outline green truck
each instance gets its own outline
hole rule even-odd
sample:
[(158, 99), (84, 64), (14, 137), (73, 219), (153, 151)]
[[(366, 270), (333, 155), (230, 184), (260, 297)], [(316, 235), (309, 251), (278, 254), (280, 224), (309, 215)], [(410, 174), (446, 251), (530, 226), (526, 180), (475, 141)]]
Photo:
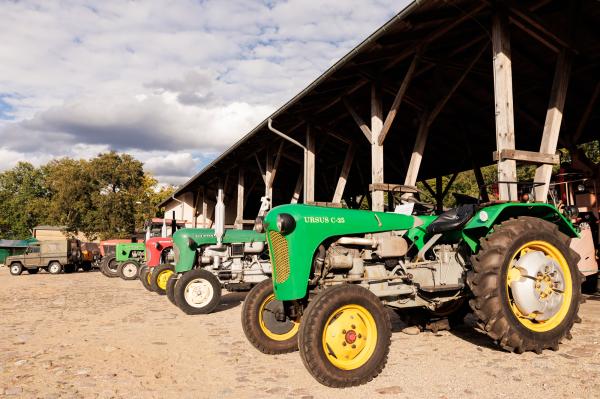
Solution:
[(571, 337), (570, 331), (578, 316), (583, 275), (578, 269), (579, 255), (570, 248), (571, 241), (578, 238), (579, 232), (554, 206), (542, 203), (503, 202), (484, 204), (464, 204), (438, 215), (415, 215), (301, 205), (285, 205), (274, 208), (265, 218), (257, 219), (256, 229), (266, 232), (273, 269), (273, 282), (256, 285), (246, 298), (242, 312), (243, 329), (249, 341), (262, 352), (273, 354), (299, 350), (304, 364), (316, 380), (330, 387), (346, 387), (364, 384), (378, 375), (386, 365), (391, 339), (391, 325), (386, 306), (403, 314), (403, 310), (419, 308), (433, 319), (463, 315), (472, 309), (481, 329), (503, 349), (514, 352), (556, 350), (563, 339)]
[(12, 275), (16, 276), (20, 275), (23, 271), (27, 270), (29, 274), (35, 274), (41, 269), (45, 270), (52, 274), (58, 274), (63, 271), (67, 273), (73, 272), (83, 265), (81, 247), (80, 241), (76, 239), (67, 239), (63, 240), (40, 241), (29, 245), (22, 254), (8, 256), (5, 261)]

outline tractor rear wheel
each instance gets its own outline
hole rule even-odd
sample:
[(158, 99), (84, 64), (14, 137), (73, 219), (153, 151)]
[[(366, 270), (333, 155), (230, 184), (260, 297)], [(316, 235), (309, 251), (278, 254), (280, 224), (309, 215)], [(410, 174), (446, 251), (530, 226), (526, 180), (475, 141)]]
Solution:
[(130, 260), (119, 264), (117, 271), (118, 275), (124, 280), (134, 280), (138, 278), (138, 274), (140, 267), (140, 263), (134, 260)]
[(17, 276), (21, 275), (24, 269), (22, 264), (18, 262), (15, 262), (10, 265), (10, 271), (11, 275), (16, 276)]
[(194, 269), (183, 274), (175, 286), (174, 293), (175, 302), (180, 309), (185, 313), (190, 315), (199, 314), (206, 314), (212, 312), (220, 302), (221, 292), (221, 285), (217, 277), (208, 271), (203, 269)]
[(150, 283), (151, 274), (151, 270), (147, 265), (143, 265), (140, 269), (139, 274), (139, 278), (142, 284), (147, 290), (152, 292), (153, 291)]
[(177, 274), (178, 273), (173, 273), (169, 278), (167, 281), (166, 290), (166, 295), (170, 302), (174, 305), (176, 305), (174, 294), (175, 287), (177, 283), (179, 278)]
[(100, 269), (104, 275), (110, 278), (113, 278), (118, 276), (118, 264), (115, 257), (108, 257), (102, 261)]
[(360, 286), (349, 284), (341, 284), (324, 290), (311, 301), (302, 317), (298, 338), (299, 351), (304, 365), (316, 380), (325, 386), (341, 388), (365, 384), (380, 374), (386, 364), (391, 342), (391, 324), (389, 316), (382, 302), (370, 291)]
[(242, 326), (245, 334), (250, 343), (261, 352), (267, 354), (279, 354), (292, 352), (298, 350), (298, 340), (299, 320), (292, 320), (285, 316), (284, 311), (283, 302), (276, 300), (274, 293), (272, 279), (267, 279), (254, 286), (245, 298), (242, 309)]
[(169, 278), (174, 272), (174, 266), (171, 264), (161, 264), (153, 268), (150, 279), (150, 283), (153, 291), (161, 295), (165, 295), (167, 282)]
[(559, 343), (565, 338), (571, 338), (570, 331), (576, 319), (581, 299), (581, 276), (577, 266), (579, 256), (569, 248), (570, 238), (559, 231), (555, 224), (533, 217), (518, 217), (494, 226), (494, 232), (480, 240), (481, 250), (472, 257), (474, 272), (469, 279), (469, 284), (474, 296), (470, 303), (482, 329), (505, 350), (517, 352), (532, 351), (540, 353), (545, 349), (558, 350)]

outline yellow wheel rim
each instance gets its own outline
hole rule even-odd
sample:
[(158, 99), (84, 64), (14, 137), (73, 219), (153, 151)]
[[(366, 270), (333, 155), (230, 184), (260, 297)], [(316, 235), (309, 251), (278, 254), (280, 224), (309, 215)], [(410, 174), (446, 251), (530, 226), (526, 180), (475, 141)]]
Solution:
[(150, 272), (146, 272), (146, 278), (148, 285), (151, 285), (151, 274)]
[[(545, 241), (531, 241), (520, 247), (515, 253), (511, 259), (510, 268), (507, 273), (506, 286), (507, 293), (511, 310), (520, 323), (532, 331), (541, 333), (553, 330), (563, 322), (570, 308), (573, 294), (572, 285), (572, 278), (568, 263), (561, 251), (551, 244)], [(548, 319), (543, 321), (535, 320), (535, 314), (524, 314), (520, 311), (513, 298), (510, 283), (521, 278), (521, 272), (518, 268), (514, 266), (516, 260), (530, 251), (537, 251), (541, 252), (548, 258), (554, 261), (559, 267), (564, 279), (564, 290), (558, 295), (562, 295), (562, 302), (557, 313)], [(538, 275), (527, 278), (535, 277), (535, 289), (537, 293), (541, 298), (545, 298), (552, 293), (552, 287), (545, 283), (550, 281), (550, 276)]]
[(167, 281), (174, 272), (171, 270), (164, 270), (159, 273), (157, 277), (157, 285), (160, 289), (165, 290), (166, 290)]
[(375, 350), (377, 342), (377, 327), (374, 319), (371, 313), (365, 308), (359, 305), (352, 304), (343, 306), (334, 311), (328, 319), (323, 330), (322, 341), (323, 348), (329, 361), (336, 367), (343, 370), (354, 370), (364, 365), (371, 357)]
[(259, 324), (261, 329), (266, 336), (271, 339), (275, 341), (284, 341), (289, 339), (295, 336), (299, 329), (300, 323), (296, 321), (291, 321), (292, 325), (289, 331), (279, 334), (272, 331), (266, 326), (264, 319), (264, 314), (266, 310), (266, 306), (270, 303), (275, 300), (274, 294), (270, 294), (262, 303), (259, 309)]

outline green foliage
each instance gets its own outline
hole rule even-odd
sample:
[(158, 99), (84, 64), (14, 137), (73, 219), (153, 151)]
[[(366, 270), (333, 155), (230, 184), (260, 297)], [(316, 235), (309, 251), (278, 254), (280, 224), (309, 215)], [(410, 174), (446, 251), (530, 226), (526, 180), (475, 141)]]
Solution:
[(90, 160), (77, 160), (66, 158), (54, 160), (38, 168), (28, 163), (20, 163), (15, 167), (0, 174), (0, 238), (26, 238), (31, 236), (31, 231), (36, 225), (45, 224), (64, 226), (67, 232), (75, 234), (82, 231), (89, 239), (119, 237), (129, 237), (134, 231), (142, 228), (145, 220), (152, 217), (161, 217), (156, 205), (173, 194), (173, 186), (159, 187), (156, 179), (144, 172), (142, 163), (129, 155), (111, 152), (101, 154)]

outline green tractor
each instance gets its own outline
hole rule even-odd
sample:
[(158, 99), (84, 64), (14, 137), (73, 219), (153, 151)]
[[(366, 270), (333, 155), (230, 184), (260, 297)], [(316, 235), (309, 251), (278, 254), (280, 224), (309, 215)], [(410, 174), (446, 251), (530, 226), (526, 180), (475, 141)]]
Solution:
[[(167, 279), (166, 292), (168, 299), (187, 314), (204, 314), (212, 312), (220, 302), (222, 288), (232, 291), (248, 290), (256, 284), (269, 279), (272, 269), (266, 250), (264, 233), (258, 233), (252, 230), (224, 229), (224, 217), (223, 190), (219, 190), (215, 212), (215, 229), (180, 229), (173, 236), (175, 259), (175, 272)], [(264, 198), (260, 213), (265, 214), (270, 205), (268, 199)]]
[(100, 269), (103, 274), (108, 277), (116, 277), (120, 276), (124, 279), (129, 280), (137, 279), (140, 265), (145, 259), (146, 251), (144, 242), (134, 242), (130, 243), (119, 243), (116, 245), (115, 256), (108, 256), (102, 259)]
[(554, 206), (542, 203), (501, 202), (484, 205), (464, 204), (436, 216), (378, 212), (303, 205), (285, 205), (276, 207), (256, 223), (256, 230), (266, 232), (273, 269), (273, 281), (257, 285), (246, 298), (242, 312), (243, 329), (250, 342), (263, 353), (275, 354), (299, 350), (306, 369), (322, 384), (333, 387), (348, 387), (368, 383), (382, 371), (387, 361), (391, 336), (391, 325), (386, 306), (406, 315), (408, 309), (420, 309), (432, 318), (464, 316), (470, 306), (482, 330), (503, 349), (514, 352), (556, 350), (564, 338), (571, 339), (570, 331), (577, 318), (581, 295), (582, 275), (578, 269), (579, 255), (570, 248), (571, 240), (578, 237), (578, 231)]

